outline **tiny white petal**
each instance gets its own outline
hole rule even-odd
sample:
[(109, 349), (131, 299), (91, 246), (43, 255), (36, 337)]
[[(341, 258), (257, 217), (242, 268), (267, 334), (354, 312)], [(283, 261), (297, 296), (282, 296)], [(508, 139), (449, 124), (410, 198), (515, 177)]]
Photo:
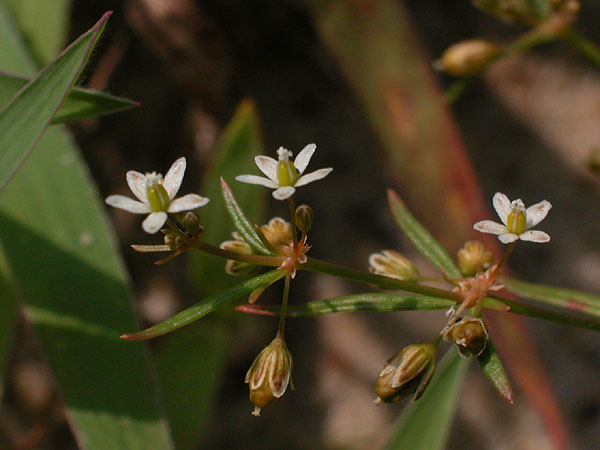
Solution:
[(550, 242), (550, 236), (546, 233), (542, 231), (534, 230), (530, 230), (524, 232), (519, 235), (519, 239), (532, 242), (541, 243)]
[(265, 186), (273, 189), (277, 189), (280, 185), (274, 181), (267, 178), (262, 177), (255, 175), (238, 175), (235, 179), (241, 182), (259, 185)]
[(193, 210), (201, 207), (205, 205), (209, 202), (208, 198), (200, 196), (196, 194), (188, 194), (174, 200), (169, 204), (168, 211), (170, 213), (175, 213), (183, 211)]
[(179, 190), (183, 180), (186, 168), (186, 157), (181, 157), (175, 161), (170, 168), (164, 178), (163, 185), (169, 196), (169, 199), (173, 199)]
[(105, 200), (108, 205), (128, 211), (132, 213), (139, 214), (145, 214), (151, 212), (150, 206), (144, 203), (139, 202), (130, 198), (120, 195), (111, 195)]
[(503, 234), (497, 237), (504, 244), (508, 244), (513, 242), (519, 239), (519, 236), (515, 234), (511, 233), (506, 233), (508, 234)]
[(291, 186), (284, 186), (279, 188), (272, 193), (273, 197), (278, 200), (284, 200), (288, 198), (295, 193), (295, 188)]
[(307, 144), (304, 148), (297, 156), (294, 161), (294, 165), (301, 175), (304, 172), (310, 161), (316, 149), (316, 144)]
[(255, 162), (257, 166), (261, 171), (265, 175), (272, 181), (277, 182), (278, 178), (277, 177), (277, 170), (278, 162), (274, 159), (270, 157), (261, 155), (255, 157)]
[(533, 205), (526, 209), (526, 216), (527, 218), (526, 229), (529, 229), (535, 226), (539, 223), (545, 218), (552, 206), (550, 202), (545, 200)]
[(512, 210), (511, 209), (511, 203), (507, 196), (502, 193), (498, 192), (493, 195), (493, 205), (499, 217), (504, 225), (507, 225), (507, 219)]
[(145, 203), (147, 202), (146, 181), (146, 176), (136, 171), (131, 170), (126, 173), (127, 184), (132, 192), (141, 202)]
[(485, 233), (495, 234), (498, 235), (505, 234), (508, 232), (507, 228), (503, 225), (493, 221), (489, 220), (484, 220), (474, 224), (473, 228), (478, 231)]
[(160, 211), (162, 212), (152, 212), (143, 222), (142, 226), (145, 232), (152, 234), (158, 232), (167, 220), (167, 213)]
[(299, 178), (295, 184), (296, 188), (318, 180), (325, 178), (334, 168), (322, 168), (308, 174), (304, 175)]

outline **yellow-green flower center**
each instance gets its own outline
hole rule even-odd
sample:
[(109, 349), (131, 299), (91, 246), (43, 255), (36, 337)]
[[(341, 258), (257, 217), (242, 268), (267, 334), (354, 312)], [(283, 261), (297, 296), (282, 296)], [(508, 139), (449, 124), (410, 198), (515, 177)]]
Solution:
[(279, 186), (294, 186), (298, 178), (298, 172), (294, 165), (292, 161), (280, 159), (278, 162), (277, 175)]
[(507, 219), (507, 228), (509, 232), (515, 234), (519, 235), (523, 233), (526, 229), (526, 221), (527, 221), (525, 213), (522, 211), (517, 209), (513, 209), (513, 210), (509, 215)]
[(161, 182), (152, 180), (148, 180), (147, 183), (147, 196), (148, 202), (153, 212), (167, 211), (170, 201), (169, 196), (166, 190), (163, 186)]

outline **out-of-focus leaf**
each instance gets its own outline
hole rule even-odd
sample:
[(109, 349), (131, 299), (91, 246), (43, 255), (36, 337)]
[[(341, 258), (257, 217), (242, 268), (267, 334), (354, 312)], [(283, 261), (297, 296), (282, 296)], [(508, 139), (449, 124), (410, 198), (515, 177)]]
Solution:
[(503, 277), (504, 284), (509, 290), (520, 297), (564, 309), (570, 312), (578, 313), (592, 316), (600, 318), (600, 296), (595, 295), (575, 290), (549, 286), (532, 283), (510, 277)]
[(17, 298), (14, 289), (14, 280), (7, 261), (0, 245), (0, 297), (2, 306), (0, 309), (0, 398), (2, 397), (4, 384), (3, 383), (6, 366), (13, 338), (14, 325), (16, 321), (17, 305)]
[(389, 205), (395, 220), (400, 227), (410, 239), (420, 253), (424, 255), (430, 262), (440, 269), (445, 271), (451, 278), (461, 278), (462, 276), (458, 268), (446, 251), (418, 220), (414, 217), (397, 194), (393, 190), (388, 190), (388, 199)]
[(0, 174), (0, 188), (4, 187), (32, 150), (81, 72), (87, 61), (111, 13), (106, 13), (91, 29), (74, 42), (56, 59), (46, 67), (23, 88), (0, 112)]
[(69, 27), (69, 18), (71, 6), (71, 0), (3, 0), (14, 18), (19, 28), (27, 38), (27, 44), (30, 52), (35, 58), (38, 64), (42, 66), (51, 60), (63, 47), (66, 40)]
[[(52, 119), (52, 123), (58, 123), (71, 120), (91, 118), (99, 116), (118, 112), (133, 108), (139, 105), (138, 103), (127, 99), (88, 89), (74, 87), (69, 93)], [(29, 82), (27, 78), (0, 72), (0, 109)]]
[(469, 360), (461, 358), (452, 347), (438, 365), (433, 378), (422, 397), (417, 401), (407, 406), (397, 421), (392, 435), (385, 448), (389, 450), (403, 449), (418, 450), (429, 450), (444, 449), (445, 445), (459, 397)]
[[(61, 390), (75, 437), (81, 447), (90, 450), (111, 448), (128, 449), (169, 449), (170, 445), (168, 430), (158, 411), (147, 356), (142, 345), (122, 343), (118, 338), (119, 332), (137, 326), (129, 302), (126, 274), (107, 229), (103, 208), (87, 172), (70, 137), (62, 128), (54, 127), (46, 131), (39, 143), (39, 151), (30, 156), (9, 185), (0, 194), (0, 236), (10, 268), (26, 306), (25, 311), (31, 322)], [(36, 70), (33, 60), (10, 21), (4, 6), (0, 3), (0, 69), (32, 77)]]
[(477, 359), (483, 371), (498, 393), (503, 399), (513, 404), (513, 393), (511, 384), (503, 365), (495, 349), (491, 340), (489, 340), (484, 351)]
[[(287, 317), (302, 317), (322, 315), (341, 312), (372, 311), (380, 312), (448, 309), (456, 304), (453, 301), (425, 295), (412, 294), (365, 293), (309, 302), (305, 304), (288, 306)], [(244, 304), (237, 307), (237, 310), (248, 313), (273, 316), (279, 315), (280, 305), (274, 305)], [(505, 309), (500, 303), (491, 301), (489, 307)]]
[(264, 255), (273, 255), (273, 252), (268, 249), (263, 243), (256, 232), (252, 223), (248, 220), (243, 211), (239, 206), (230, 188), (222, 177), (221, 180), (221, 188), (223, 196), (227, 209), (235, 227), (252, 249), (256, 253)]
[[(210, 412), (216, 398), (226, 359), (232, 332), (235, 328), (230, 311), (223, 311), (219, 314), (212, 314), (204, 319), (162, 339), (157, 351), (158, 372), (175, 443), (178, 450), (197, 449), (204, 431), (210, 422)], [(240, 103), (233, 117), (223, 131), (212, 163), (205, 173), (201, 193), (213, 200), (200, 211), (204, 228), (203, 239), (216, 245), (223, 241), (232, 239), (231, 234), (234, 228), (221, 197), (219, 175), (231, 180), (236, 175), (249, 172), (254, 166), (254, 156), (262, 153), (262, 141), (256, 109), (252, 101), (246, 100)], [(192, 252), (187, 254), (190, 264), (189, 276), (197, 295), (201, 298), (216, 294), (237, 282), (224, 272), (225, 260), (203, 252)], [(238, 202), (254, 222), (263, 223), (266, 191), (241, 184), (236, 190)]]
[(144, 340), (154, 338), (170, 332), (189, 324), (193, 322), (260, 287), (267, 286), (285, 275), (283, 271), (277, 270), (273, 270), (236, 285), (216, 295), (211, 296), (171, 317), (153, 326), (138, 332), (128, 333), (121, 336), (122, 339), (131, 340)]

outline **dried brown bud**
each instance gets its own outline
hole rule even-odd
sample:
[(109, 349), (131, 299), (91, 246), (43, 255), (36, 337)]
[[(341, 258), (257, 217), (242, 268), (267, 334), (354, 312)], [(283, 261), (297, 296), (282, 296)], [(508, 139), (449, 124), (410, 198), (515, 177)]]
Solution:
[(438, 63), (440, 69), (453, 76), (466, 76), (473, 75), (481, 71), (489, 61), (499, 53), (499, 48), (495, 45), (489, 42), (482, 40), (469, 40), (452, 44), (443, 54)]
[(391, 250), (384, 250), (379, 253), (374, 253), (369, 256), (369, 270), (374, 273), (406, 281), (416, 281), (420, 279), (420, 273), (411, 261), (398, 252)]
[(490, 253), (480, 241), (467, 241), (464, 245), (458, 252), (457, 257), (457, 262), (463, 276), (470, 277), (478, 273), (489, 269), (493, 260), (493, 256), (491, 252)]
[(375, 388), (376, 393), (378, 397), (374, 403), (379, 403), (383, 402), (390, 403), (398, 401), (414, 393), (413, 401), (417, 400), (422, 395), (431, 379), (435, 370), (435, 359), (437, 351), (437, 347), (433, 344), (424, 344), (410, 345), (406, 347), (399, 353), (395, 356), (389, 359), (385, 364), (379, 375)]
[(484, 351), (489, 337), (485, 326), (483, 322), (480, 318), (469, 317), (465, 317), (450, 327), (445, 336), (445, 340), (451, 340), (456, 346), (461, 356), (465, 357), (473, 356), (477, 357)]
[(278, 333), (271, 343), (260, 352), (246, 375), (245, 382), (249, 384), (249, 388), (250, 392), (249, 396), (250, 400), (255, 406), (254, 410), (252, 414), (256, 416), (260, 416), (260, 410), (284, 394), (291, 380), (291, 375), (293, 364), (292, 356), (286, 345), (282, 336)]
[(308, 232), (311, 228), (313, 223), (314, 217), (314, 212), (312, 208), (306, 204), (302, 204), (296, 209), (295, 214), (295, 219), (297, 228), (302, 232)]

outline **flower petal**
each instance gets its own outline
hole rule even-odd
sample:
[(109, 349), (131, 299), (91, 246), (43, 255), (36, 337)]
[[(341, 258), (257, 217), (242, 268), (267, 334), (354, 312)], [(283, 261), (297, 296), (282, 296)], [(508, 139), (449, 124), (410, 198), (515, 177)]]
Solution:
[(534, 230), (529, 230), (519, 235), (519, 239), (532, 242), (541, 243), (550, 242), (550, 236), (546, 233), (542, 231)]
[(539, 223), (545, 218), (552, 206), (550, 202), (545, 200), (527, 208), (526, 212), (527, 220), (526, 229), (529, 229), (535, 226)]
[(511, 211), (511, 203), (507, 196), (502, 193), (498, 192), (493, 195), (493, 205), (499, 217), (504, 225), (508, 224), (507, 223), (507, 219)]
[(130, 198), (120, 195), (111, 195), (105, 200), (108, 205), (121, 209), (128, 211), (135, 214), (145, 214), (151, 212), (150, 206), (144, 203), (139, 202)]
[(177, 193), (180, 188), (185, 173), (186, 167), (186, 157), (179, 157), (172, 165), (164, 178), (163, 185), (169, 196), (169, 199), (173, 199)]
[(322, 168), (308, 174), (301, 176), (297, 181), (294, 186), (299, 187), (318, 180), (322, 179), (328, 175), (334, 168)]
[(295, 188), (291, 186), (284, 186), (279, 188), (272, 193), (273, 197), (278, 200), (284, 200), (288, 198), (295, 193)]
[(142, 174), (136, 171), (131, 170), (127, 172), (126, 177), (128, 185), (134, 195), (143, 203), (147, 203), (146, 181), (146, 177)]
[(143, 222), (142, 226), (145, 232), (150, 233), (148, 234), (153, 234), (159, 231), (162, 226), (163, 226), (167, 219), (167, 213), (160, 211), (162, 212), (152, 212)]
[(313, 155), (316, 149), (316, 145), (314, 144), (309, 144), (305, 146), (301, 152), (297, 155), (294, 161), (294, 165), (301, 175), (304, 172), (309, 163), (309, 162)]
[(489, 220), (486, 220), (475, 223), (473, 226), (474, 229), (483, 233), (487, 233), (499, 235), (504, 234), (508, 232), (507, 228), (503, 225), (493, 221)]
[(508, 234), (503, 234), (497, 237), (504, 244), (508, 244), (513, 242), (519, 239), (520, 236), (517, 235), (512, 233), (506, 233)]
[(193, 210), (201, 207), (205, 205), (209, 202), (208, 198), (200, 196), (196, 194), (188, 194), (174, 200), (169, 204), (168, 211), (170, 213), (175, 213), (183, 211)]
[(261, 155), (255, 157), (255, 162), (257, 166), (265, 176), (276, 183), (278, 179), (277, 176), (277, 170), (278, 162), (274, 159), (270, 157)]
[(276, 182), (267, 178), (262, 177), (255, 175), (238, 175), (235, 179), (241, 182), (259, 185), (265, 186), (269, 188), (276, 189), (279, 187), (279, 184)]

